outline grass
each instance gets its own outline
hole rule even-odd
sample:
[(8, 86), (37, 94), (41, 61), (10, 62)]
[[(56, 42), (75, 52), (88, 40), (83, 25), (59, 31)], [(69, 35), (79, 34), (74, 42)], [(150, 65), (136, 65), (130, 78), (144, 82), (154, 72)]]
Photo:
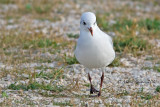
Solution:
[(149, 100), (153, 98), (152, 95), (148, 94), (143, 94), (145, 95), (141, 95), (141, 99)]
[[(24, 15), (30, 15), (32, 18), (37, 19), (42, 19), (49, 20), (54, 22), (55, 21), (61, 20), (60, 15), (56, 14), (55, 14), (53, 18), (52, 15), (50, 13), (54, 11), (55, 8), (61, 8), (59, 7), (63, 6), (63, 2), (61, 2), (57, 0), (52, 0), (54, 1), (48, 0), (40, 0), (39, 2), (33, 1), (31, 1), (27, 0), (22, 2), (18, 0), (0, 0), (0, 3), (3, 4), (16, 4), (17, 8), (16, 10), (14, 9), (10, 11), (3, 15), (6, 17), (10, 16), (14, 18), (23, 16)], [(53, 6), (54, 4), (54, 8)], [(62, 12), (62, 9), (61, 10)]]
[(53, 79), (58, 80), (56, 79), (63, 78), (64, 78), (62, 69), (57, 69), (59, 70), (56, 70), (53, 72), (54, 71), (45, 73), (42, 71), (41, 72), (36, 74), (36, 78), (43, 78), (48, 80)]
[[(21, 91), (10, 91), (8, 94), (8, 88), (11, 90), (25, 90), (23, 91), (34, 90), (33, 94), (39, 95), (46, 98), (48, 97), (55, 98), (62, 98), (67, 97), (80, 99), (82, 106), (86, 106), (86, 102), (91, 103), (89, 102), (97, 99), (95, 98), (91, 98), (86, 94), (78, 94), (87, 88), (88, 90), (89, 84), (87, 83), (83, 83), (79, 82), (79, 89), (73, 88), (75, 81), (70, 80), (64, 81), (68, 83), (72, 83), (66, 86), (56, 85), (55, 81), (56, 82), (60, 80), (61, 78), (65, 80), (64, 71), (69, 69), (68, 68), (60, 69), (62, 67), (79, 63), (74, 56), (67, 53), (73, 53), (75, 44), (75, 42), (79, 36), (78, 34), (72, 34), (74, 33), (67, 34), (67, 30), (68, 28), (51, 27), (47, 25), (41, 26), (46, 21), (52, 23), (65, 19), (66, 26), (68, 26), (66, 18), (71, 14), (77, 18), (82, 13), (79, 10), (84, 3), (86, 7), (90, 2), (82, 1), (80, 5), (78, 1), (50, 0), (40, 0), (39, 2), (32, 0), (27, 0), (23, 1), (17, 0), (0, 0), (0, 5), (14, 4), (17, 6), (16, 9), (9, 8), (9, 12), (1, 6), (2, 11), (1, 14), (1, 20), (7, 24), (1, 26), (0, 41), (0, 64), (7, 66), (1, 69), (0, 76), (2, 79), (7, 77), (7, 79), (10, 74), (13, 83), (7, 87), (0, 88), (2, 97), (3, 97), (4, 101), (0, 103), (0, 106), (12, 106), (13, 102), (18, 105), (27, 105), (36, 106), (36, 103), (30, 99), (26, 92), (27, 97), (23, 97), (25, 96), (19, 94), (20, 100), (14, 99), (11, 95)], [(114, 47), (117, 53), (115, 54), (119, 54), (122, 56), (117, 56), (110, 66), (111, 67), (124, 67), (120, 60), (123, 57), (131, 55), (138, 59), (142, 59), (147, 55), (153, 55), (155, 58), (149, 58), (144, 60), (149, 60), (153, 62), (159, 59), (159, 48), (157, 48), (153, 45), (149, 44), (153, 41), (150, 40), (160, 39), (160, 18), (157, 13), (153, 10), (150, 12), (146, 12), (142, 11), (143, 5), (146, 6), (151, 3), (151, 5), (153, 1), (145, 2), (145, 0), (140, 1), (136, 0), (136, 4), (141, 5), (140, 10), (133, 9), (124, 3), (123, 6), (119, 5), (118, 7), (112, 5), (113, 1), (112, 2), (108, 1), (107, 9), (102, 7), (107, 5), (102, 3), (101, 4), (102, 6), (100, 10), (95, 7), (95, 11), (100, 11), (97, 15), (97, 23), (102, 30), (106, 32), (114, 32), (116, 36), (112, 38), (114, 42)], [(157, 95), (153, 96), (152, 94), (145, 92), (143, 87), (139, 93), (133, 93), (133, 94), (129, 91), (123, 91), (119, 93), (117, 97), (126, 96), (131, 96), (130, 106), (154, 106), (158, 103), (159, 97), (160, 88), (158, 85), (155, 89)], [(75, 106), (70, 102), (55, 102), (51, 101), (53, 105), (64, 106)], [(16, 24), (19, 26), (17, 29), (8, 30), (4, 28), (8, 25), (13, 25)], [(38, 63), (38, 66), (22, 68), (24, 64), (31, 64), (34, 63)], [(43, 64), (51, 63), (55, 63), (56, 68), (44, 66)], [(34, 28), (32, 21), (38, 20), (40, 25)], [(151, 68), (145, 68), (150, 69), (160, 72), (159, 65)], [(115, 97), (114, 91), (110, 90), (106, 87), (106, 92), (111, 94)], [(47, 26), (48, 33), (43, 35), (42, 29)], [(46, 83), (44, 82), (40, 83), (36, 80), (41, 79), (46, 81), (51, 83)], [(137, 12), (144, 15), (143, 17), (139, 16), (135, 16)], [(102, 95), (101, 99), (103, 104), (106, 99)], [(111, 102), (111, 104), (107, 105), (116, 106), (116, 102)], [(63, 38), (64, 34), (66, 34), (69, 39)], [(29, 81), (23, 84), (18, 81)], [(75, 24), (74, 23), (70, 23), (69, 27)], [(114, 23), (111, 23), (110, 20), (114, 20)], [(39, 102), (43, 107), (43, 102)], [(10, 20), (15, 20), (14, 22), (10, 22)], [(25, 77), (23, 74), (29, 75)], [(99, 106), (96, 103), (95, 106)], [(73, 12), (70, 11), (72, 8)], [(38, 30), (41, 32), (36, 32)], [(7, 68), (11, 67), (11, 69)]]
[(20, 11), (23, 15), (24, 13), (27, 14), (31, 13), (38, 14), (42, 14), (40, 15), (45, 14), (49, 14), (47, 13), (51, 12), (52, 8), (52, 3), (53, 3), (55, 2), (48, 3), (43, 0), (42, 0), (38, 3), (34, 2), (35, 1), (29, 2), (25, 2), (23, 5), (22, 3), (20, 8), (19, 9), (19, 13)]
[(48, 85), (37, 83), (39, 82), (34, 82), (32, 83), (26, 84), (22, 84), (16, 85), (16, 83), (9, 85), (9, 87), (7, 88), (14, 90), (22, 90), (26, 91), (30, 89), (33, 90), (38, 89), (51, 91), (56, 92), (60, 92), (64, 90), (64, 87), (62, 86), (58, 86), (47, 84)]
[(107, 15), (98, 15), (97, 18), (97, 22), (100, 27), (105, 31), (117, 31), (123, 33), (125, 33), (122, 31), (126, 31), (126, 33), (128, 32), (130, 28), (135, 28), (131, 30), (135, 30), (142, 31), (140, 30), (144, 29), (148, 31), (155, 30), (155, 31), (159, 31), (160, 27), (159, 24), (160, 26), (160, 19), (155, 19), (157, 18), (153, 19), (148, 18), (141, 20), (131, 19), (121, 18), (115, 19), (115, 22), (117, 22), (110, 25), (109, 21), (107, 21), (108, 17), (107, 19)]
[(40, 70), (42, 70), (47, 71), (45, 70), (52, 69), (54, 70), (56, 68), (50, 67), (49, 67), (41, 65), (42, 66), (38, 66), (34, 68)]
[[(0, 53), (2, 55), (7, 56), (6, 59), (3, 57), (1, 58), (4, 58), (4, 62), (8, 60), (10, 60), (10, 63), (16, 63), (17, 61), (26, 62), (41, 62), (39, 63), (45, 62), (43, 63), (47, 62), (50, 63), (57, 60), (58, 61), (62, 63), (65, 61), (61, 58), (65, 58), (65, 54), (61, 54), (61, 50), (63, 50), (69, 47), (73, 48), (73, 42), (67, 41), (62, 37), (54, 37), (54, 35), (49, 38), (46, 38), (44, 34), (38, 33), (34, 35), (29, 35), (25, 33), (21, 32), (23, 33), (14, 34), (15, 33), (10, 32), (8, 32), (13, 34), (7, 35), (5, 31), (4, 33), (4, 36), (1, 36), (0, 43), (0, 47), (2, 50)], [(36, 55), (36, 54), (40, 53), (38, 54), (46, 53), (46, 52), (50, 54), (51, 55), (56, 55), (57, 57), (53, 58), (47, 57), (49, 58), (40, 57)], [(14, 55), (19, 55), (15, 58), (9, 58), (14, 56), (16, 56)], [(14, 48), (16, 50), (20, 50), (14, 52)], [(34, 57), (33, 59), (32, 53), (33, 54), (35, 54)], [(26, 50), (24, 53), (23, 50)], [(68, 58), (67, 60), (69, 60)], [(31, 57), (28, 57), (29, 56)]]
[(144, 19), (146, 20), (142, 20), (138, 22), (140, 28), (141, 27), (142, 27), (148, 30), (149, 32), (150, 30), (159, 31), (160, 29), (160, 25), (159, 27), (160, 23), (160, 20), (156, 19)]
[(7, 4), (14, 3), (14, 0), (0, 0), (0, 3), (3, 4)]
[[(21, 83), (17, 84), (16, 85), (16, 81), (14, 84), (10, 84), (8, 87), (9, 89), (16, 90), (21, 90), (28, 91), (29, 89), (33, 90), (37, 89), (40, 90), (44, 90), (56, 92), (60, 92), (64, 90), (65, 88), (65, 87), (58, 85), (54, 85), (52, 84), (54, 80), (57, 80), (61, 78), (64, 78), (63, 73), (62, 67), (61, 69), (54, 69), (54, 71), (49, 72), (45, 72), (44, 74), (43, 70), (39, 73), (29, 73), (29, 77), (25, 79), (29, 79), (29, 82), (24, 84)], [(49, 84), (45, 84), (44, 82), (40, 83), (35, 80), (37, 78), (44, 78), (46, 80), (51, 80)], [(24, 78), (21, 78), (18, 77), (17, 80), (17, 82), (19, 78), (21, 80), (22, 79), (24, 80)], [(44, 70), (47, 69), (49, 68), (44, 68)], [(39, 68), (41, 68), (40, 66)], [(52, 67), (51, 69), (53, 69)]]
[(155, 58), (151, 56), (149, 57), (148, 57), (144, 60), (154, 60)]
[(83, 84), (85, 85), (83, 86), (90, 87), (90, 84), (88, 83), (87, 84)]
[[(146, 37), (153, 38), (152, 35), (153, 35), (156, 37), (158, 37), (160, 26), (160, 20), (158, 19), (150, 19), (148, 18), (144, 20), (140, 20), (132, 19), (134, 20), (128, 19), (115, 19), (115, 23), (111, 25), (109, 23), (107, 20), (107, 16), (98, 16), (97, 18), (97, 22), (102, 30), (109, 32), (107, 31), (112, 31), (116, 33), (116, 37), (113, 38), (115, 50), (118, 52), (125, 53), (130, 53), (137, 56), (141, 50), (142, 51), (149, 52), (152, 48), (153, 46), (149, 43), (147, 39), (144, 39), (144, 37), (142, 37), (142, 35), (146, 35)], [(140, 33), (137, 35), (136, 31)]]
[(156, 92), (160, 92), (160, 86), (157, 86), (156, 88)]
[(62, 106), (72, 106), (74, 105), (70, 103), (72, 102), (53, 102), (53, 105)]
[(146, 49), (151, 47), (151, 45), (145, 40), (139, 37), (135, 37), (127, 36), (125, 37), (118, 37), (114, 39), (114, 41), (115, 51), (119, 52), (123, 52), (126, 51), (132, 53), (136, 53), (138, 51), (142, 51), (146, 50)]
[(48, 4), (47, 5), (41, 6), (42, 7), (38, 6), (34, 8), (37, 13), (41, 14), (45, 13), (49, 11), (51, 11), (52, 5)]
[(3, 99), (4, 97), (8, 97), (7, 93), (4, 91), (2, 91), (2, 95)]
[(138, 94), (138, 97), (139, 95), (141, 99), (148, 100), (150, 100), (154, 97), (149, 93), (145, 93), (143, 86), (140, 91), (136, 94)]
[(26, 44), (25, 42), (23, 47), (24, 49), (33, 48), (40, 47), (38, 48), (43, 48), (47, 47), (45, 48), (52, 46), (54, 48), (56, 48), (58, 46), (56, 42), (52, 40), (48, 39), (40, 39), (38, 40), (26, 41)]
[(151, 67), (144, 67), (142, 68), (146, 70), (147, 69), (151, 70), (150, 69), (156, 70), (154, 71), (160, 72), (160, 66), (155, 66)]
[(155, 66), (152, 68), (158, 72), (160, 72), (160, 66)]
[(70, 38), (78, 38), (79, 36), (79, 34), (73, 34), (71, 33), (66, 35)]
[(52, 9), (52, 5), (50, 4), (46, 4), (44, 3), (42, 7), (42, 5), (38, 5), (33, 2), (31, 3), (26, 3), (23, 8), (22, 10), (18, 10), (24, 14), (25, 13), (32, 13), (41, 14), (45, 14), (49, 13)]
[(109, 66), (114, 67), (122, 66), (122, 63), (120, 61), (120, 57), (117, 57), (117, 55), (113, 61)]
[(124, 90), (120, 93), (118, 93), (118, 96), (125, 96), (130, 95), (128, 94), (130, 93), (125, 90)]
[(66, 56), (65, 54), (65, 62), (69, 65), (75, 64), (79, 63), (75, 57), (74, 55), (74, 57), (70, 56)]

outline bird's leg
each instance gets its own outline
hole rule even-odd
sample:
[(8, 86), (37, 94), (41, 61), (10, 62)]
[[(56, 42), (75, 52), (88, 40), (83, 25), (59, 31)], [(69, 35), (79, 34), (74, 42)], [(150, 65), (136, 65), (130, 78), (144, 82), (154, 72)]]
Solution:
[(90, 94), (92, 94), (96, 92), (100, 92), (94, 88), (91, 81), (92, 79), (89, 73), (88, 72), (88, 76), (90, 83)]
[(104, 78), (104, 72), (102, 72), (101, 80), (99, 94), (98, 92), (98, 97), (101, 96), (101, 90)]

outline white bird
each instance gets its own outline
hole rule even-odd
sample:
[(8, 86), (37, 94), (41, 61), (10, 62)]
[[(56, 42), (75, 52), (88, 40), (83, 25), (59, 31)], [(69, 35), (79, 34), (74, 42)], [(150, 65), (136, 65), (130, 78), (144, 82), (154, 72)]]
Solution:
[[(86, 12), (82, 14), (80, 22), (80, 35), (78, 39), (76, 48), (74, 53), (75, 53), (76, 58), (80, 63), (81, 64), (90, 69), (95, 68), (103, 68), (110, 64), (114, 59), (115, 57), (115, 52), (113, 48), (113, 45), (112, 38), (108, 35), (102, 31), (100, 29), (97, 25), (96, 21), (96, 17), (94, 13), (90, 12)], [(101, 90), (104, 77), (104, 72), (102, 71), (101, 81), (100, 86), (100, 90), (98, 91), (94, 88), (91, 81), (91, 77), (89, 73), (88, 72), (88, 77), (91, 85), (90, 94), (92, 94), (96, 92), (100, 92), (98, 94), (99, 97), (101, 94)]]

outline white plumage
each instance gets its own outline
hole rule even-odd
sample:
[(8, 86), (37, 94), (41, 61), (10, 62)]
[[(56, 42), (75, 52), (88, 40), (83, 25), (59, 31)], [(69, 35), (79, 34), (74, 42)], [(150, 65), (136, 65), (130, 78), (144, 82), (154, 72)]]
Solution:
[(113, 45), (111, 37), (103, 32), (104, 31), (101, 31), (97, 25), (96, 20), (96, 16), (94, 15), (95, 14), (90, 12), (86, 12), (82, 14), (80, 24), (80, 35), (78, 39), (76, 48), (75, 53), (75, 55), (78, 61), (83, 65), (88, 68), (100, 68), (104, 67), (108, 65), (114, 60), (115, 56), (115, 52), (113, 48)]

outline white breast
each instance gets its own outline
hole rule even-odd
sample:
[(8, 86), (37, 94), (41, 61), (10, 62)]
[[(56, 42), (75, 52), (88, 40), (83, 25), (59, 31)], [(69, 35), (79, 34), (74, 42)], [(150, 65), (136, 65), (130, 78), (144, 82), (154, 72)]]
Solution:
[[(88, 32), (80, 32), (80, 38), (78, 39), (77, 46), (75, 51), (75, 55), (77, 59), (80, 63), (88, 68), (100, 68), (104, 67), (108, 65), (113, 61), (115, 57), (115, 53), (113, 48), (111, 39), (109, 39), (110, 37), (102, 32), (99, 31), (98, 33), (98, 31), (94, 33), (93, 37), (91, 36), (86, 36), (84, 35), (88, 35)], [(82, 35), (84, 36), (81, 36)]]

